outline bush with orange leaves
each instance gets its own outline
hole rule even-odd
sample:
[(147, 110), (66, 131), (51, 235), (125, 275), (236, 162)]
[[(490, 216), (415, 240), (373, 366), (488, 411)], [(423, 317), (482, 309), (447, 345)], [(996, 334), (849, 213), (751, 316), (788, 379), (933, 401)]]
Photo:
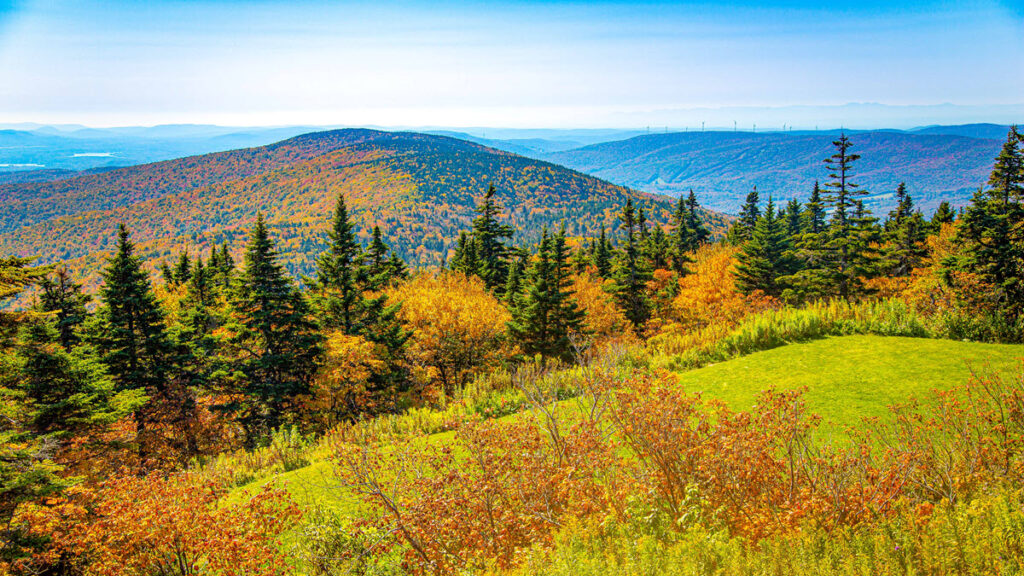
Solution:
[(284, 491), (266, 487), (238, 502), (223, 503), (228, 491), (227, 483), (188, 473), (165, 476), (155, 473), (145, 477), (126, 475), (113, 477), (93, 489), (78, 488), (48, 506), (27, 508), (19, 519), (50, 539), (51, 545), (46, 553), (14, 568), (26, 572), (44, 567), (87, 576), (189, 576), (197, 574), (216, 574), (226, 576), (267, 576), (288, 574), (284, 556), (280, 553), (278, 537), (299, 519), (299, 511)]
[(582, 423), (559, 436), (560, 450), (554, 450), (549, 438), (530, 422), (520, 421), (509, 423), (491, 420), (465, 423), (457, 430), (454, 443), (440, 448), (421, 443), (406, 443), (387, 454), (371, 445), (348, 445), (337, 452), (341, 479), (380, 512), (383, 529), (399, 535), (408, 548), (407, 561), (414, 571), (448, 573), (494, 565), (505, 568), (516, 564), (521, 553), (532, 546), (550, 543), (554, 532), (568, 516), (585, 517), (608, 509), (608, 492), (599, 480), (613, 462), (613, 455), (596, 430)]
[(511, 318), (507, 310), (485, 287), (479, 278), (466, 276), (458, 272), (442, 271), (435, 274), (421, 273), (391, 291), (388, 297), (402, 302), (399, 317), (412, 333), (409, 343), (408, 355), (420, 380), (427, 384), (439, 384), (443, 392), (449, 395), (465, 384), (472, 372), (492, 366), (510, 354), (506, 341), (506, 324)]

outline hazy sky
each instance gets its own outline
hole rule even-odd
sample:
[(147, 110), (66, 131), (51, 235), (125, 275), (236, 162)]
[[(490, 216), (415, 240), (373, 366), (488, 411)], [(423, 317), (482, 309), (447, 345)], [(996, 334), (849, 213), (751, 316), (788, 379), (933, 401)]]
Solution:
[(847, 119), (849, 125), (876, 121), (876, 107), (821, 108), (856, 102), (903, 106), (886, 111), (895, 118), (941, 112), (957, 120), (1024, 121), (1024, 0), (858, 0), (830, 3), (813, 0), (661, 3), (657, 2), (421, 1), (340, 2), (291, 0), (69, 1), (0, 1), (0, 122), (68, 122), (101, 125), (195, 122), (239, 125), (344, 124), (547, 127), (612, 126), (741, 122), (786, 122), (802, 127)]

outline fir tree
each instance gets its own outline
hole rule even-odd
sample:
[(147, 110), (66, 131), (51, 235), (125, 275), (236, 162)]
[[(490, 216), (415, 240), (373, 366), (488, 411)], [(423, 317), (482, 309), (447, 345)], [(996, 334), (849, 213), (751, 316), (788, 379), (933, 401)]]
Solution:
[(694, 251), (701, 246), (709, 241), (710, 237), (710, 233), (702, 221), (700, 214), (700, 207), (696, 197), (692, 189), (690, 189), (687, 201), (687, 227), (690, 232), (690, 240), (689, 251)]
[(997, 158), (989, 180), (989, 187), (977, 191), (960, 220), (955, 241), (962, 251), (954, 267), (977, 275), (990, 285), (1004, 314), (1013, 322), (1024, 313), (1024, 267), (1021, 255), (1024, 249), (1024, 139), (1015, 126), (1010, 129), (1007, 139)]
[(956, 218), (956, 214), (948, 201), (942, 201), (939, 205), (932, 217), (930, 224), (934, 232), (937, 232), (943, 224), (952, 224)]
[(595, 246), (594, 259), (594, 265), (600, 277), (604, 279), (610, 278), (612, 273), (612, 248), (603, 225), (602, 224), (600, 236)]
[(689, 204), (680, 196), (676, 209), (673, 215), (673, 224), (674, 228), (671, 237), (671, 246), (672, 270), (681, 277), (689, 273), (687, 266), (694, 261), (688, 254), (692, 249), (694, 242), (693, 235), (694, 231), (690, 227), (691, 222)]
[(796, 198), (792, 198), (786, 205), (784, 213), (784, 220), (786, 227), (787, 234), (791, 237), (797, 237), (802, 231), (802, 208), (800, 202)]
[(498, 218), (501, 214), (501, 207), (495, 198), (496, 188), (491, 184), (485, 194), (483, 201), (476, 209), (478, 216), (473, 220), (472, 227), (476, 251), (475, 257), (478, 263), (477, 275), (481, 277), (488, 289), (497, 292), (503, 290), (507, 277), (508, 268), (507, 255), (508, 248), (505, 241), (512, 237), (514, 230), (511, 226), (499, 223)]
[(735, 245), (741, 245), (748, 240), (760, 216), (759, 199), (759, 195), (756, 187), (748, 194), (737, 219), (729, 231), (729, 241)]
[(328, 234), (329, 241), (327, 250), (318, 257), (316, 265), (316, 277), (311, 283), (314, 296), (313, 301), (321, 327), (332, 329), (340, 329), (347, 333), (354, 333), (357, 320), (357, 306), (362, 295), (356, 283), (357, 279), (356, 265), (361, 256), (361, 249), (356, 239), (354, 229), (350, 222), (343, 196), (339, 195), (333, 215), (332, 224)]
[(82, 286), (73, 281), (66, 267), (58, 267), (53, 276), (44, 278), (39, 283), (40, 292), (38, 307), (41, 312), (52, 314), (55, 319), (55, 326), (58, 332), (58, 340), (65, 350), (69, 351), (80, 342), (79, 330), (88, 316), (87, 304), (92, 300), (90, 295), (83, 293)]
[(404, 262), (394, 254), (383, 240), (379, 226), (374, 226), (371, 243), (365, 253), (360, 260), (360, 267), (357, 274), (361, 287), (365, 290), (378, 291), (395, 282), (405, 279), (408, 274)]
[(178, 263), (176, 265), (173, 271), (173, 280), (176, 285), (182, 285), (188, 282), (191, 276), (192, 266), (187, 250), (182, 250), (179, 255)]
[(473, 236), (462, 230), (459, 236), (453, 256), (449, 265), (450, 269), (460, 272), (468, 276), (479, 275), (480, 269), (479, 261), (477, 255), (477, 244)]
[(519, 297), (522, 291), (525, 278), (528, 271), (529, 252), (523, 248), (513, 248), (510, 253), (511, 259), (508, 276), (503, 294), (503, 298), (510, 310), (515, 310), (519, 303)]
[(795, 264), (789, 250), (789, 235), (785, 221), (781, 220), (775, 210), (773, 199), (769, 197), (768, 205), (764, 213), (757, 221), (748, 241), (744, 243), (737, 257), (738, 262), (735, 268), (735, 276), (737, 287), (740, 291), (748, 294), (758, 289), (770, 296), (780, 296), (784, 288), (778, 280), (794, 272)]
[(510, 333), (522, 346), (525, 352), (553, 358), (569, 359), (571, 352), (570, 335), (581, 330), (583, 313), (571, 298), (568, 254), (563, 227), (558, 234), (551, 236), (544, 229), (537, 258), (526, 279), (526, 284), (509, 326)]
[[(232, 390), (238, 399), (225, 407), (236, 413), (246, 432), (247, 443), (251, 446), (260, 437), (283, 424), (301, 397), (310, 393), (310, 387), (322, 350), (322, 338), (311, 321), (308, 307), (302, 295), (294, 286), (277, 260), (277, 254), (268, 234), (263, 218), (260, 213), (245, 250), (244, 269), (238, 277), (231, 299), (230, 343), (238, 352), (234, 365), (235, 378)], [(340, 245), (345, 242), (344, 234), (333, 234), (332, 239)], [(336, 265), (337, 261), (329, 257), (322, 260), (327, 266)], [(346, 221), (343, 215), (335, 223)]]
[(617, 302), (624, 314), (638, 329), (642, 329), (649, 317), (651, 304), (647, 291), (647, 282), (651, 279), (652, 275), (640, 251), (636, 215), (631, 199), (628, 197), (621, 216), (621, 228), (625, 233), (624, 241), (618, 257), (613, 275), (614, 284), (613, 292)]
[(824, 201), (822, 197), (819, 183), (816, 181), (810, 197), (804, 208), (802, 215), (802, 228), (805, 233), (818, 234), (824, 230), (825, 226), (826, 211)]

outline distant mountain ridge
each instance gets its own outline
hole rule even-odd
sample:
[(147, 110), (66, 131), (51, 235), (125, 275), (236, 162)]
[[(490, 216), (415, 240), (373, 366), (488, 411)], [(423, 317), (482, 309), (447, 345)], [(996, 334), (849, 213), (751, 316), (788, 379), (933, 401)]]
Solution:
[[(569, 235), (596, 234), (602, 226), (613, 232), (621, 207), (628, 197), (645, 209), (653, 223), (667, 222), (672, 207), (668, 200), (625, 188), (556, 165), (443, 136), (348, 129), (302, 135), (270, 146), (208, 155), (122, 169), (48, 183), (11, 184), (0, 187), (0, 252), (40, 256), (42, 262), (68, 261), (94, 284), (104, 255), (112, 247), (118, 222), (126, 223), (139, 245), (139, 253), (152, 264), (186, 247), (195, 254), (227, 240), (238, 251), (258, 212), (265, 214), (288, 269), (297, 275), (311, 272), (316, 255), (323, 249), (331, 211), (338, 194), (343, 195), (365, 238), (374, 224), (381, 227), (387, 243), (412, 264), (443, 264), (462, 229), (468, 228), (479, 198), (493, 182), (507, 221), (517, 227), (516, 243), (536, 241), (542, 229), (565, 225)], [(727, 222), (721, 215), (706, 214), (708, 222), (720, 232)]]
[[(831, 144), (836, 135), (806, 132), (795, 133), (701, 132), (654, 134), (541, 155), (546, 159), (618, 184), (653, 193), (677, 196), (693, 189), (708, 208), (735, 214), (748, 192), (756, 185), (763, 198), (772, 195), (778, 200), (807, 197), (815, 181), (826, 181), (829, 174), (822, 160), (833, 153)], [(863, 156), (854, 166), (854, 180), (872, 194), (866, 202), (877, 212), (890, 209), (893, 191), (900, 182), (905, 182), (921, 209), (932, 210), (944, 199), (957, 204), (965, 204), (977, 188), (985, 183), (1003, 139), (978, 138), (937, 132), (992, 134), (1003, 128), (992, 125), (976, 125), (969, 127), (924, 127), (921, 132), (877, 131), (851, 133), (852, 152)]]

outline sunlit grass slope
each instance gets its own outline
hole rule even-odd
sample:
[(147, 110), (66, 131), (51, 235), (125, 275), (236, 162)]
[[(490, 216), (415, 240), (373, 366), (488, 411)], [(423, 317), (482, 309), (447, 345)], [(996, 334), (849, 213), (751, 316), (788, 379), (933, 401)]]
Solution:
[(761, 391), (771, 388), (782, 390), (807, 387), (806, 398), (809, 409), (836, 426), (855, 425), (864, 417), (885, 415), (890, 405), (906, 402), (911, 398), (926, 399), (933, 390), (944, 390), (966, 382), (973, 371), (983, 373), (994, 371), (1006, 376), (1017, 373), (1019, 360), (1024, 357), (1024, 346), (915, 338), (870, 336), (845, 336), (789, 345), (679, 374), (679, 381), (687, 391), (701, 391), (706, 398), (718, 398), (734, 409), (749, 409)]

